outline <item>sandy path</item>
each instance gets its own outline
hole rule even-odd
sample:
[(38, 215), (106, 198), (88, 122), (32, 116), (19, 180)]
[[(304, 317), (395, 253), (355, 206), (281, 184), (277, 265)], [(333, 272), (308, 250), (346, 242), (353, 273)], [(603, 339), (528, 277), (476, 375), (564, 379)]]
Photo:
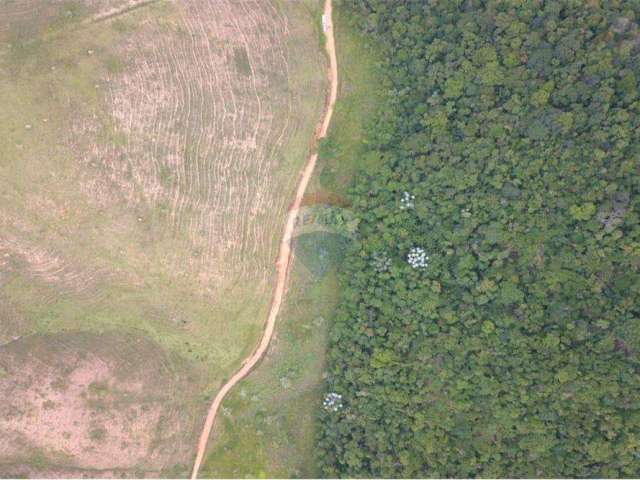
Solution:
[[(242, 366), (223, 386), (215, 397), (209, 409), (199, 441), (191, 478), (196, 479), (203, 459), (210, 435), (217, 413), (223, 400), (229, 391), (241, 380), (245, 377), (264, 355), (273, 335), (276, 321), (284, 296), (289, 265), (292, 257), (291, 242), (301, 202), (317, 162), (317, 153), (313, 153), (309, 158), (302, 172), (294, 200), (288, 214), (280, 247), (276, 262), (277, 278), (269, 313), (262, 338), (259, 345), (252, 355), (244, 361)], [(332, 117), (338, 90), (338, 77), (332, 17), (332, 0), (325, 0), (324, 13), (322, 21), (326, 40), (325, 45), (329, 60), (328, 78), (330, 85), (330, 90), (322, 122), (316, 132), (316, 140), (325, 137)]]

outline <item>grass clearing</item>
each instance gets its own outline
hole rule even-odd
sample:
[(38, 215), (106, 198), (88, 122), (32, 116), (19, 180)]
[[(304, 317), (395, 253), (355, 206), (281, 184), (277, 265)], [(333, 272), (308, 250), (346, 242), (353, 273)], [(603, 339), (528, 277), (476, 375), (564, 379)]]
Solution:
[[(290, 286), (269, 352), (259, 366), (231, 392), (223, 403), (223, 410), (212, 434), (210, 452), (201, 473), (201, 477), (240, 478), (244, 477), (285, 478), (313, 478), (319, 474), (314, 456), (316, 415), (322, 404), (324, 356), (327, 337), (327, 327), (339, 298), (338, 268), (348, 240), (344, 236), (320, 230), (312, 232), (300, 228), (295, 241), (295, 257), (291, 271)], [(362, 158), (364, 122), (378, 106), (378, 89), (380, 84), (376, 81), (375, 60), (350, 26), (343, 10), (334, 6), (334, 20), (340, 79), (340, 92), (328, 137), (321, 146), (317, 173), (308, 189), (306, 205), (330, 202), (343, 197), (357, 169), (366, 167), (367, 160)], [(320, 26), (320, 8), (315, 9), (316, 23)]]
[[(34, 348), (22, 340), (40, 335), (46, 338), (72, 337), (80, 332), (89, 336), (77, 348), (89, 355), (108, 334), (145, 338), (166, 354), (169, 371), (184, 362), (194, 371), (193, 402), (183, 406), (189, 419), (197, 419), (212, 394), (259, 340), (270, 297), (273, 263), (285, 215), (322, 106), (322, 57), (314, 42), (316, 33), (303, 6), (292, 0), (251, 4), (229, 1), (181, 2), (159, 1), (92, 23), (98, 3), (85, 1), (40, 6), (38, 1), (0, 3), (0, 138), (0, 304), (0, 349), (18, 342), (24, 350)], [(72, 459), (49, 465), (52, 469), (81, 468), (88, 471), (133, 469), (130, 457), (91, 455), (64, 444)], [(115, 404), (131, 397), (120, 390), (103, 392), (94, 385), (76, 415), (81, 416), (84, 408), (112, 411), (104, 396)], [(195, 445), (195, 439), (185, 423), (167, 423), (168, 414), (146, 419), (166, 438), (178, 435)], [(161, 461), (169, 452), (156, 452), (159, 461), (136, 465), (136, 472), (181, 471), (177, 464), (189, 465), (191, 450), (185, 448), (172, 465)], [(117, 437), (106, 420), (84, 432), (82, 437), (111, 447)], [(0, 475), (6, 462), (20, 463), (34, 475), (51, 470), (16, 451), (10, 457), (0, 452)], [(51, 449), (46, 439), (53, 426), (43, 425), (41, 435), (31, 435), (21, 451)], [(22, 423), (3, 425), (0, 435), (9, 438), (28, 428)], [(57, 400), (47, 400), (46, 406), (34, 403), (33, 408), (55, 413)], [(99, 3), (106, 11), (123, 3), (117, 0)], [(54, 383), (64, 390), (64, 375), (52, 374)], [(31, 363), (41, 362), (44, 351), (32, 351)], [(14, 370), (2, 376), (10, 384), (21, 372)], [(3, 31), (6, 18), (11, 27)]]
[(270, 351), (258, 368), (232, 392), (224, 403), (222, 413), (213, 435), (212, 449), (202, 470), (203, 477), (310, 477), (316, 474), (313, 452), (314, 430), (314, 412), (318, 407), (322, 381), (323, 356), (326, 339), (326, 326), (338, 297), (338, 290), (335, 265), (331, 266), (320, 279), (296, 262), (293, 270), (287, 303)]
[(336, 41), (340, 74), (339, 95), (328, 136), (321, 141), (319, 152), (320, 161), (319, 168), (319, 181), (322, 189), (338, 195), (345, 195), (357, 170), (366, 169), (368, 164), (377, 160), (364, 154), (364, 132), (367, 124), (381, 104), (381, 83), (376, 68), (377, 60), (373, 55), (372, 50), (367, 48), (367, 40), (349, 25), (349, 20), (344, 9), (338, 8), (334, 12), (336, 26)]

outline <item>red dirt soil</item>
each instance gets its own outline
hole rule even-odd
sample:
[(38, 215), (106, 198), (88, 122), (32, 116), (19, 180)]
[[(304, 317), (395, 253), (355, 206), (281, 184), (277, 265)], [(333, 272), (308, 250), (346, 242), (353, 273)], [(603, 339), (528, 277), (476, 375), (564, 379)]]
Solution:
[(57, 335), (34, 335), (12, 342), (0, 349), (0, 449), (3, 458), (2, 475), (16, 471), (37, 470), (36, 476), (42, 476), (39, 466), (52, 471), (79, 470), (91, 475), (116, 471), (140, 474), (157, 472), (189, 459), (189, 446), (195, 427), (194, 420), (184, 413), (187, 409), (182, 400), (196, 386), (188, 384), (191, 373), (178, 367), (153, 343), (142, 338), (113, 334), (66, 333)]

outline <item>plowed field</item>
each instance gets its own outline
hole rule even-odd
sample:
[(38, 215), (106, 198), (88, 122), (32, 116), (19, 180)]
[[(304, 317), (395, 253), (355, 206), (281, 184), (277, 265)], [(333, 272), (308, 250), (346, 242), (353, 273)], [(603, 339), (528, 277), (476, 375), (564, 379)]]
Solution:
[(272, 291), (276, 253), (286, 214), (324, 102), (325, 68), (317, 22), (303, 2), (293, 0), (79, 1), (10, 0), (0, 3), (0, 323), (0, 392), (14, 398), (0, 412), (0, 438), (12, 446), (0, 447), (0, 474), (55, 475), (185, 475), (189, 464), (196, 439), (193, 419), (201, 419), (211, 395), (258, 342)]

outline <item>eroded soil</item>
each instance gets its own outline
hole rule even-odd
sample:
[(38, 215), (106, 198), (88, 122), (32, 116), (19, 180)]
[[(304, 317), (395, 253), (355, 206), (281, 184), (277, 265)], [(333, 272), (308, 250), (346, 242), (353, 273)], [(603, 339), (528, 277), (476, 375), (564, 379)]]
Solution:
[(197, 393), (198, 377), (184, 362), (170, 358), (151, 342), (139, 336), (105, 333), (100, 335), (69, 332), (55, 335), (34, 335), (20, 339), (0, 348), (0, 443), (3, 474), (21, 471), (23, 464), (32, 468), (63, 465), (67, 469), (104, 471), (119, 470), (135, 473), (160, 472), (189, 461), (189, 448), (195, 424), (189, 412), (193, 407), (191, 395)]

